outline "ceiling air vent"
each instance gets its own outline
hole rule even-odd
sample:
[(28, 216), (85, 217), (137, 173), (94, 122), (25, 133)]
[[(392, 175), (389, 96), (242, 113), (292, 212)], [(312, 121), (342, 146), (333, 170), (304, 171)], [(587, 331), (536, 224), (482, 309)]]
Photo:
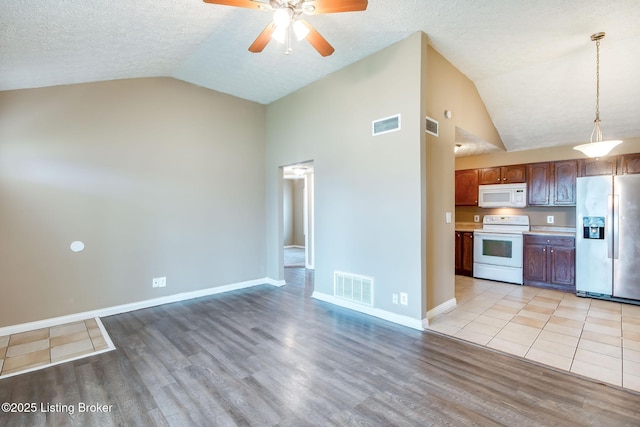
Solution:
[(372, 306), (373, 304), (373, 287), (374, 279), (370, 277), (336, 271), (334, 271), (334, 296), (361, 304)]
[(426, 129), (425, 127), (426, 132), (434, 136), (438, 137), (439, 123), (435, 120), (427, 116), (426, 119)]
[(373, 121), (372, 124), (372, 135), (375, 136), (383, 134), (400, 130), (401, 126), (401, 115), (399, 114), (393, 116)]

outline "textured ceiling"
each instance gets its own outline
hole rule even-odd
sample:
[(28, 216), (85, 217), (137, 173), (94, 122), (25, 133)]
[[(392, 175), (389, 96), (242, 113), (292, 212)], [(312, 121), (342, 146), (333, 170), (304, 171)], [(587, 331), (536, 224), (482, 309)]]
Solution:
[(146, 0), (126, 1), (94, 0), (1, 0), (0, 5), (0, 90), (6, 90), (138, 77), (169, 76), (246, 99), (267, 104), (402, 39), (417, 31), (425, 31), (433, 47), (475, 82), (507, 150), (518, 150), (584, 142), (590, 135), (595, 105), (595, 45), (588, 37), (599, 30), (608, 33), (601, 46), (601, 118), (605, 138), (640, 137), (640, 0), (370, 0), (366, 12), (308, 16), (309, 20), (337, 50), (332, 56), (323, 59), (307, 42), (297, 43), (292, 54), (285, 57), (282, 46), (273, 40), (261, 54), (252, 54), (246, 49), (272, 18), (269, 12), (206, 4), (199, 0)]

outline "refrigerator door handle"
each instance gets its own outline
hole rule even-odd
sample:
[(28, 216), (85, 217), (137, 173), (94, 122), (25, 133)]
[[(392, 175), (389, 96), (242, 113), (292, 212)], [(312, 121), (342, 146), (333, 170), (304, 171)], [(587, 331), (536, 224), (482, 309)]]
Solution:
[(612, 229), (613, 239), (611, 242), (609, 247), (613, 250), (613, 259), (618, 259), (619, 257), (619, 202), (619, 195), (615, 194), (614, 193), (613, 197), (613, 201), (612, 208), (613, 208), (612, 215)]
[(613, 195), (609, 194), (607, 198), (607, 206), (606, 231), (607, 235), (606, 238), (608, 255), (606, 256), (610, 259), (613, 258), (613, 236), (614, 232), (613, 227)]

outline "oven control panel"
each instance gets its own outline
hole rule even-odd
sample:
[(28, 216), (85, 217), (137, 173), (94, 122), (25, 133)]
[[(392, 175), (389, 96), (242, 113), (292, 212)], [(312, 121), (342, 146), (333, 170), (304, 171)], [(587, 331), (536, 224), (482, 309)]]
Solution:
[(512, 225), (529, 226), (529, 217), (526, 215), (485, 215), (483, 219), (483, 224), (498, 225)]

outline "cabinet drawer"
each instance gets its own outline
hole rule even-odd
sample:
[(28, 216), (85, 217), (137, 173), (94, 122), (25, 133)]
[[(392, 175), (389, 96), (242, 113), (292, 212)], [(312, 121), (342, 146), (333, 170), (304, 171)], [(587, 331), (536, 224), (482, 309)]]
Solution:
[(524, 238), (525, 244), (534, 244), (554, 246), (564, 246), (571, 247), (575, 246), (575, 238), (571, 237), (564, 236), (542, 235), (525, 235)]

